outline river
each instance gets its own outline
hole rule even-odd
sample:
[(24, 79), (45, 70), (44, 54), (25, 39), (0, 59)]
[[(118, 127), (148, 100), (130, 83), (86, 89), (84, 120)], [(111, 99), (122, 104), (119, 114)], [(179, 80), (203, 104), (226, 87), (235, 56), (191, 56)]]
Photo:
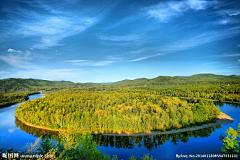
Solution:
[[(93, 138), (98, 144), (98, 148), (102, 150), (105, 154), (117, 155), (119, 159), (128, 159), (131, 155), (142, 156), (145, 154), (153, 155), (152, 156), (157, 159), (176, 159), (176, 155), (182, 155), (211, 154), (218, 154), (222, 153), (221, 148), (223, 145), (221, 140), (219, 140), (220, 134), (225, 135), (225, 131), (230, 127), (237, 128), (240, 121), (240, 105), (236, 104), (220, 103), (216, 103), (222, 112), (227, 114), (233, 118), (233, 123), (220, 125), (215, 127), (194, 131), (167, 135), (147, 136), (129, 136), (125, 137), (121, 136), (108, 136), (94, 135)], [(27, 143), (30, 142), (34, 142), (39, 136), (44, 135), (51, 134), (53, 138), (57, 133), (29, 127), (16, 120), (14, 114), (15, 110), (19, 104), (16, 104), (11, 106), (0, 109), (0, 147), (4, 151), (11, 148), (15, 151), (19, 150), (24, 151)], [(29, 96), (29, 100), (42, 97), (42, 94), (38, 94)], [(179, 158), (182, 159), (187, 159), (185, 158)], [(54, 137), (53, 140), (56, 141)]]

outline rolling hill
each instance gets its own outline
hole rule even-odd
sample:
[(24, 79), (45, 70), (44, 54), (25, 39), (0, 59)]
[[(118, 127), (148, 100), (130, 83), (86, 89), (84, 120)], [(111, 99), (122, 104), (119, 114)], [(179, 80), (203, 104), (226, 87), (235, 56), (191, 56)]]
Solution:
[(37, 91), (44, 90), (48, 91), (55, 90), (71, 88), (88, 87), (92, 86), (101, 85), (97, 83), (75, 83), (68, 81), (54, 81), (35, 79), (25, 79), (15, 78), (11, 78), (9, 79), (0, 80), (0, 84), (1, 88), (0, 89), (0, 93), (5, 93), (24, 92)]
[(128, 79), (120, 81), (113, 83), (110, 82), (106, 83), (75, 83), (68, 81), (54, 81), (35, 79), (28, 79), (12, 78), (8, 79), (0, 80), (0, 93), (4, 93), (25, 92), (45, 90), (48, 91), (64, 89), (75, 88), (86, 87), (90, 87), (104, 85), (108, 85), (113, 87), (117, 87), (140, 86), (147, 86), (170, 85), (186, 85), (209, 84), (239, 84), (240, 82), (240, 76), (234, 75), (227, 76), (211, 74), (195, 74), (197, 75), (187, 76), (177, 76), (173, 77), (167, 76), (159, 76), (155, 78), (151, 79), (144, 78), (140, 78), (132, 80), (128, 80)]
[(204, 84), (208, 84), (231, 83), (239, 83), (240, 81), (240, 76), (234, 75), (227, 76), (211, 74), (195, 74), (197, 75), (187, 76), (177, 76), (173, 77), (167, 76), (159, 76), (155, 78), (151, 79), (142, 78), (133, 80), (124, 80), (114, 83), (115, 85), (128, 86), (137, 86), (156, 85), (189, 85)]

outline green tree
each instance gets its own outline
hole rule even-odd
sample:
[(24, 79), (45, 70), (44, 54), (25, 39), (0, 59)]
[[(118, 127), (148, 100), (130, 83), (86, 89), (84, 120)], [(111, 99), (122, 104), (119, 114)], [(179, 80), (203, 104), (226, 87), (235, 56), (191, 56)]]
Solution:
[(50, 149), (51, 151), (51, 149), (56, 147), (53, 143), (50, 138), (46, 137), (48, 138), (44, 139), (43, 140), (40, 144), (39, 148), (36, 150), (40, 152), (39, 153), (43, 155), (47, 154)]
[(223, 143), (224, 147), (221, 147), (222, 152), (226, 154), (229, 153), (227, 154), (234, 153), (239, 153), (239, 147), (240, 139), (239, 141), (240, 135), (240, 124), (239, 122), (238, 129), (236, 130), (230, 127), (225, 133), (226, 135), (226, 137), (223, 137), (221, 134), (220, 139), (224, 140), (223, 141)]

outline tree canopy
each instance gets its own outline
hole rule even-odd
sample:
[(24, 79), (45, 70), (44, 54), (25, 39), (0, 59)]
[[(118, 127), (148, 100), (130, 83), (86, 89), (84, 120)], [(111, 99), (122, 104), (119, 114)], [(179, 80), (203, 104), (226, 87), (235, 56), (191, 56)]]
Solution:
[(211, 121), (220, 114), (220, 110), (214, 104), (204, 100), (199, 101), (199, 103), (189, 103), (185, 100), (181, 100), (176, 97), (170, 97), (162, 96), (160, 92), (151, 90), (139, 89), (128, 89), (117, 89), (102, 91), (65, 90), (63, 90), (47, 95), (46, 97), (28, 101), (17, 108), (15, 114), (20, 119), (35, 125), (48, 127), (56, 129), (62, 129), (73, 128), (80, 131), (88, 131), (98, 133), (100, 132), (105, 133), (111, 132), (116, 133), (127, 133), (150, 132), (153, 130), (163, 130), (173, 128), (182, 128), (197, 123), (202, 123)]

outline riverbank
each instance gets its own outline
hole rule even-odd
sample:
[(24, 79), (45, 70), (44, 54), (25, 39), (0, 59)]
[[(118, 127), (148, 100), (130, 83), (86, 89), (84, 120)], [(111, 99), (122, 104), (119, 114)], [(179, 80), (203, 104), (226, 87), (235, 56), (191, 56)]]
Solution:
[[(150, 133), (139, 133), (129, 134), (123, 133), (119, 134), (115, 133), (99, 133), (99, 134), (107, 136), (140, 136), (153, 135), (170, 134), (179, 133), (183, 132), (194, 131), (206, 128), (212, 127), (223, 124), (228, 124), (233, 122), (233, 120), (230, 116), (226, 114), (221, 112), (221, 114), (216, 118), (216, 122), (202, 125), (200, 126), (196, 126), (189, 128), (184, 128), (176, 130), (164, 131), (153, 131)], [(22, 120), (17, 117), (16, 117), (18, 120), (28, 126), (40, 129), (44, 129), (44, 130), (60, 132), (62, 131), (66, 131), (68, 129), (52, 129), (48, 127), (37, 126), (30, 123), (26, 121)], [(93, 132), (92, 134), (94, 134)]]
[(216, 119), (216, 122), (202, 125), (200, 126), (196, 126), (189, 128), (184, 128), (176, 130), (165, 131), (161, 132), (163, 131), (153, 131), (150, 133), (143, 133), (127, 134), (123, 133), (121, 134), (117, 134), (111, 133), (103, 134), (101, 135), (110, 136), (142, 136), (153, 135), (170, 134), (185, 132), (192, 131), (200, 130), (206, 128), (212, 127), (223, 124), (228, 124), (233, 122), (233, 120), (230, 116), (226, 114), (221, 112), (220, 117), (219, 115)]
[[(233, 104), (231, 103), (236, 104), (240, 104), (240, 102), (230, 101), (225, 101), (215, 100), (217, 99), (213, 100), (215, 99), (200, 98), (195, 98), (193, 97), (194, 100), (202, 99), (214, 102), (227, 103)], [(180, 99), (185, 99), (189, 100), (193, 98), (187, 97), (180, 97)]]
[(66, 128), (65, 130), (63, 129), (52, 129), (48, 127), (37, 126), (30, 123), (26, 121), (22, 120), (19, 118), (15, 116), (18, 121), (19, 119), (19, 121), (27, 126), (34, 127), (35, 128), (42, 129), (50, 131), (54, 131), (58, 132), (62, 131), (66, 131)]

